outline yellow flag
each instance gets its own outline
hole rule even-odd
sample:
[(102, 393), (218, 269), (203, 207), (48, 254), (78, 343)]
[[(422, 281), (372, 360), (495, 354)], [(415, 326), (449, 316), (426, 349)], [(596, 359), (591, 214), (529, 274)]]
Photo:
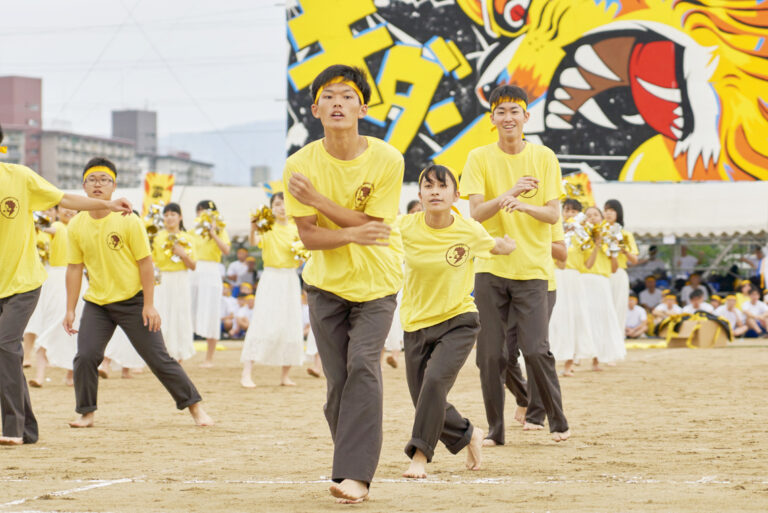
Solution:
[(269, 197), (279, 192), (284, 192), (284, 185), (282, 180), (272, 180), (274, 181), (264, 182), (263, 187)]
[(565, 197), (571, 199), (575, 199), (579, 201), (584, 208), (595, 205), (590, 179), (584, 172), (579, 172), (563, 176), (563, 186), (565, 190)]
[(175, 178), (173, 174), (147, 173), (144, 184), (144, 198), (143, 203), (142, 216), (146, 216), (149, 210), (150, 205), (155, 204), (168, 204), (171, 200), (171, 196)]

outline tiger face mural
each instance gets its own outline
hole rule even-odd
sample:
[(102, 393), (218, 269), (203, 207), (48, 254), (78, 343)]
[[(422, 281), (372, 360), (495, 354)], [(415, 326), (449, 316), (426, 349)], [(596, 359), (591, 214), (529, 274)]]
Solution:
[[(559, 156), (564, 173), (581, 170), (607, 180), (644, 181), (723, 180), (768, 180), (768, 5), (759, 0), (473, 0), (333, 0), (350, 8), (333, 11), (349, 14), (348, 32), (310, 31), (323, 26), (326, 10), (318, 0), (289, 1), (289, 39), (293, 48), (289, 58), (289, 154), (310, 139), (322, 137), (322, 130), (308, 116), (307, 82), (323, 60), (367, 66), (375, 89), (369, 111), (376, 114), (362, 122), (361, 131), (388, 140), (406, 155), (406, 181), (431, 161), (461, 170), (470, 149), (496, 141), (487, 113), (489, 92), (500, 83), (515, 83), (528, 91), (530, 118), (524, 129), (527, 139), (550, 146)], [(326, 22), (341, 24), (338, 16)]]

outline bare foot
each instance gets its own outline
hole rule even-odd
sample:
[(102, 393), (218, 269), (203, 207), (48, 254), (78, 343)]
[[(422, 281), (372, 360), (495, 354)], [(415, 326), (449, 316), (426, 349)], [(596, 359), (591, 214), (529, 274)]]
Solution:
[(292, 379), (285, 377), (287, 378), (282, 379), (280, 385), (283, 386), (296, 386), (296, 383), (291, 380)]
[(123, 379), (131, 379), (134, 377), (130, 368), (122, 368), (121, 377)]
[(39, 380), (33, 378), (29, 380), (29, 386), (35, 388), (42, 388), (43, 385), (41, 381), (37, 381)]
[(484, 434), (482, 430), (476, 427), (473, 431), (472, 437), (467, 447), (466, 468), (470, 470), (480, 470), (482, 457), (482, 447), (485, 443), (483, 438)]
[(398, 366), (398, 361), (392, 355), (388, 355), (386, 359), (386, 363), (391, 367), (393, 368), (397, 368)]
[(568, 440), (571, 434), (569, 429), (564, 432), (555, 432), (551, 433), (552, 437), (552, 439), (556, 442), (562, 442)]
[(108, 379), (109, 375), (108, 371), (105, 367), (101, 366), (98, 369), (98, 374), (100, 378), (104, 379)]
[(212, 361), (209, 361), (207, 360), (200, 364), (201, 369), (202, 368), (212, 368), (214, 365)]
[(482, 442), (482, 446), (485, 447), (494, 447), (500, 445), (494, 440), (489, 438), (485, 438)]
[(11, 446), (22, 445), (23, 443), (23, 438), (19, 437), (8, 437), (0, 436), (0, 445), (5, 446)]
[(212, 418), (206, 413), (199, 402), (190, 406), (188, 409), (194, 420), (196, 425), (202, 427), (209, 426), (213, 426), (214, 422)]
[(255, 388), (256, 384), (249, 378), (242, 378), (241, 381), (241, 386), (244, 388)]
[(409, 468), (403, 473), (403, 478), (423, 479), (427, 477), (426, 470), (427, 458), (420, 450), (416, 449), (412, 458)]
[(32, 366), (31, 362), (27, 361), (24, 361), (23, 364), (23, 368), (28, 368), (32, 367)]
[(368, 499), (368, 486), (363, 482), (350, 479), (346, 479), (339, 483), (335, 483), (330, 486), (329, 490), (332, 496), (336, 497), (340, 503), (349, 504), (359, 503)]
[(73, 428), (89, 428), (94, 426), (94, 419), (95, 415), (93, 412), (89, 412), (80, 416), (77, 420), (69, 422), (69, 426)]
[(525, 407), (517, 406), (514, 415), (514, 419), (522, 425), (526, 424), (525, 423), (525, 417), (527, 409), (527, 407)]
[(73, 371), (68, 371), (65, 377), (65, 385), (68, 386), (73, 386)]
[(320, 375), (319, 371), (312, 367), (310, 367), (306, 370), (309, 375), (313, 377), (318, 378), (320, 377)]
[(599, 362), (598, 358), (593, 358), (592, 366), (592, 370), (596, 372), (599, 372), (603, 370), (601, 366), (600, 368), (600, 362)]
[(573, 369), (565, 369), (560, 375), (560, 376), (565, 377), (574, 377), (575, 375), (575, 371), (574, 373)]
[(523, 427), (523, 431), (534, 431), (543, 430), (544, 426), (537, 424), (526, 422), (525, 423)]

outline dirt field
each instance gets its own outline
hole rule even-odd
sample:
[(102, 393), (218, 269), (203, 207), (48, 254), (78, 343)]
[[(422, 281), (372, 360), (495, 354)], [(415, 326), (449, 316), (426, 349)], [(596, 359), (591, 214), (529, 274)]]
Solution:
[[(483, 471), (464, 471), (462, 454), (454, 457), (440, 445), (426, 481), (406, 482), (399, 476), (408, 464), (402, 449), (409, 437), (412, 410), (402, 369), (385, 369), (384, 447), (370, 502), (355, 506), (336, 506), (327, 493), (331, 459), (331, 441), (322, 411), (326, 383), (307, 376), (303, 369), (293, 373), (299, 386), (293, 389), (277, 387), (278, 369), (257, 368), (255, 391), (239, 388), (239, 344), (233, 343), (217, 354), (217, 368), (198, 369), (199, 355), (186, 365), (217, 425), (209, 429), (195, 428), (187, 412), (176, 411), (168, 394), (149, 372), (125, 381), (116, 374), (101, 383), (96, 428), (74, 431), (65, 425), (74, 415), (74, 392), (62, 384), (63, 372), (51, 369), (46, 388), (32, 390), (32, 400), (42, 430), (39, 444), (14, 448), (0, 448), (0, 512), (38, 511), (106, 512), (337, 511), (346, 507), (374, 512), (415, 511), (553, 511), (768, 511), (768, 403), (765, 395), (768, 382), (768, 347), (760, 341), (719, 350), (632, 350), (624, 363), (597, 374), (581, 368), (576, 377), (562, 380), (564, 403), (574, 436), (565, 444), (554, 444), (544, 432), (525, 433), (516, 425), (508, 424), (507, 446), (485, 451)], [(458, 379), (450, 398), (463, 414), (486, 429), (477, 371), (471, 358)], [(515, 402), (507, 401), (509, 419)]]

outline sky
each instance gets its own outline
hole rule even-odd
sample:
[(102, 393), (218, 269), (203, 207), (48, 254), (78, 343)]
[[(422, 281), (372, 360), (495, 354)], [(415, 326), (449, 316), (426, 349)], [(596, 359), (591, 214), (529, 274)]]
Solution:
[(222, 0), (217, 2), (194, 0), (26, 0), (4, 1), (0, 15), (0, 76), (15, 75), (43, 78), (43, 127), (98, 135), (111, 135), (111, 110), (138, 108), (158, 111), (158, 135), (182, 132), (214, 131), (233, 125), (260, 120), (283, 120), (285, 116), (287, 42), (285, 34), (285, 2), (276, 0)]

